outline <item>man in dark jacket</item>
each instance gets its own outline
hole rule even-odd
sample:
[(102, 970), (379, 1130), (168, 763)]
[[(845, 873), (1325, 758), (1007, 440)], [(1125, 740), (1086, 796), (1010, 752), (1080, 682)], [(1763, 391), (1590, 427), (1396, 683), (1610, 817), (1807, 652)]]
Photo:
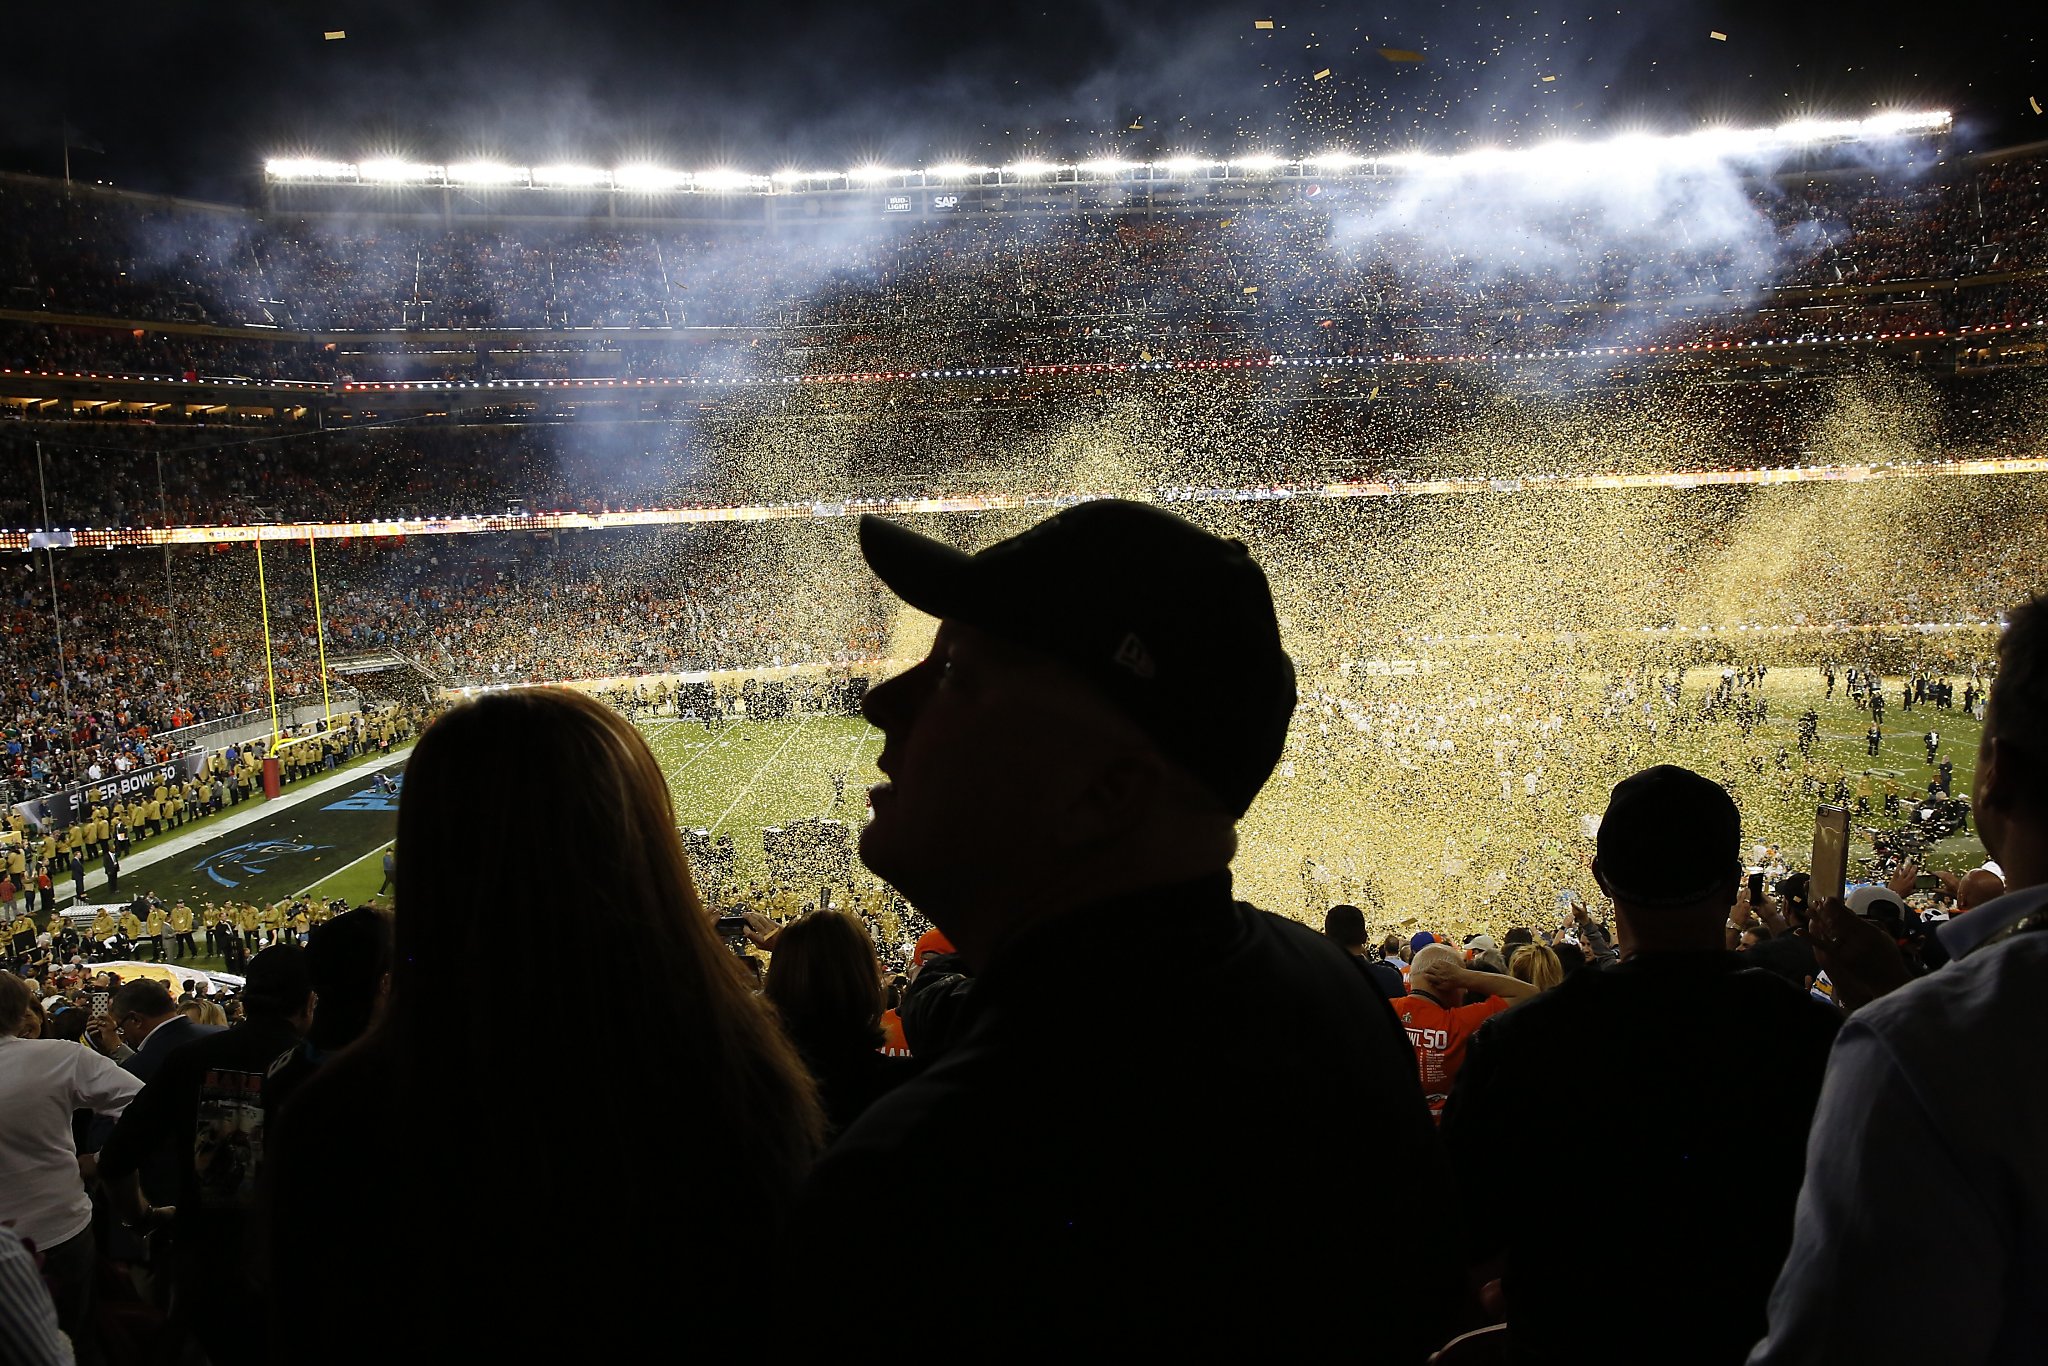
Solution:
[[(242, 998), (246, 1022), (188, 1044), (166, 1057), (156, 1075), (124, 1113), (98, 1156), (98, 1171), (113, 1187), (116, 1206), (129, 1226), (146, 1230), (169, 1223), (174, 1235), (173, 1300), (177, 1316), (218, 1366), (261, 1360), (267, 1328), (265, 1306), (250, 1270), (249, 1234), (259, 1190), (265, 1123), (307, 1070), (301, 1044), (316, 1005), (303, 949), (278, 944), (251, 959)], [(149, 1155), (168, 1145), (181, 1153), (177, 1203), (170, 1212), (151, 1203), (131, 1179)]]
[[(871, 517), (860, 528), (868, 563), (905, 600), (942, 620), (929, 658), (866, 696), (865, 711), (886, 736), (861, 856), (944, 930), (975, 980), (952, 1043), (925, 1074), (875, 1103), (824, 1158), (802, 1198), (791, 1246), (822, 1265), (862, 1256), (911, 1201), (929, 1200), (917, 1291), (980, 1351), (1085, 1350), (1294, 1356), (1375, 1348), (1373, 1360), (1418, 1362), (1450, 1335), (1455, 1269), (1447, 1258), (1412, 1259), (1383, 1239), (1359, 1238), (1345, 1194), (1360, 1172), (1395, 1171), (1424, 1186), (1445, 1173), (1414, 1081), (1412, 1054), (1385, 1001), (1327, 938), (1233, 899), (1234, 828), (1279, 758), (1296, 697), (1265, 577), (1243, 548), (1152, 507), (1102, 500), (1078, 506), (973, 557)], [(1400, 1289), (1405, 1313), (1361, 1335), (1355, 1318), (1303, 1298), (1300, 1256), (1341, 1239), (1351, 1284)], [(870, 1310), (858, 1278), (826, 1277), (812, 1289), (844, 1304), (808, 1307), (831, 1333)]]
[[(1839, 1016), (1778, 976), (1752, 968), (1725, 947), (1724, 926), (1743, 875), (1738, 810), (1721, 786), (1683, 768), (1661, 765), (1617, 785), (1598, 833), (1594, 876), (1615, 905), (1621, 964), (1578, 973), (1478, 1030), (1445, 1111), (1443, 1130), (1469, 1201), (1466, 1217), (1483, 1251), (1501, 1253), (1507, 1321), (1516, 1362), (1740, 1363), (1765, 1329), (1765, 1302), (1789, 1247), (1806, 1141)], [(1509, 1171), (1572, 1173), (1594, 1198), (1552, 1218), (1508, 1217), (1492, 1186)]]

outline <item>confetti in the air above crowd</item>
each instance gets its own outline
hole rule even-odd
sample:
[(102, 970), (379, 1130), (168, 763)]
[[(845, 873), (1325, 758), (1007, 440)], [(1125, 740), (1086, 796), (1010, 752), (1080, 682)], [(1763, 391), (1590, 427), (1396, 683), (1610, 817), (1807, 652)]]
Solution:
[[(1864, 300), (1699, 315), (1698, 297), (1975, 272), (1974, 252), (2026, 241), (2041, 181), (2006, 177), (1985, 210), (1985, 244), (1899, 235), (1898, 223), (1942, 220), (1955, 185), (1864, 171), (1755, 194), (1739, 232), (1714, 240), (1674, 204), (1600, 214), (1496, 180), (1491, 196), (1517, 195), (1513, 239), (1478, 234), (1459, 182), (1329, 183), (1328, 207), (1248, 202), (1226, 213), (975, 218), (774, 238), (655, 227), (270, 231), (261, 285), (231, 275), (251, 255), (217, 218), (154, 219), (151, 261), (220, 262), (203, 302), (231, 321), (248, 298), (339, 344), (14, 328), (23, 344), (82, 365), (112, 351), (155, 369), (268, 367), (326, 384), (346, 374), (672, 377), (945, 371), (947, 381), (776, 385), (646, 401), (577, 393), (513, 402), (488, 428), (393, 413), (317, 436), (247, 422), (7, 431), (4, 526), (35, 523), (32, 439), (42, 437), (55, 526), (502, 511), (666, 507), (736, 500), (843, 508), (848, 497), (1018, 492), (1174, 498), (1178, 489), (1242, 490), (1244, 502), (1173, 502), (1195, 520), (1245, 540), (1272, 578), (1305, 695), (1283, 770), (1247, 821), (1240, 870), (1250, 895), (1283, 910), (1345, 895), (1382, 913), (1461, 915), (1468, 926), (1517, 924), (1583, 871), (1584, 824), (1617, 770), (1666, 756), (1724, 777), (1769, 830), (1798, 824), (1808, 773), (1779, 765), (1780, 733), (1698, 708), (1721, 668), (1769, 660), (1789, 676), (1827, 656), (1954, 671), (1983, 668), (1996, 612), (2047, 577), (2041, 477), (1902, 478), (1865, 484), (1545, 491), (1545, 477), (1947, 458), (2033, 450), (2048, 431), (2038, 374), (1935, 380), (1877, 343), (1792, 346), (1761, 385), (1709, 350), (1672, 358), (1534, 358), (1550, 344), (1799, 341), (1804, 333), (1949, 328), (2035, 303), (2024, 285), (1875, 308)], [(362, 538), (320, 549), (329, 651), (400, 645), (446, 679), (485, 682), (915, 657), (932, 627), (879, 590), (842, 518), (557, 535)], [(120, 637), (125, 659), (179, 661), (172, 693), (210, 711), (248, 704), (265, 667), (250, 551), (157, 555), (58, 556), (69, 643), (114, 638), (127, 604), (149, 602), (146, 629)], [(266, 550), (279, 680), (296, 696), (318, 684), (309, 561), (303, 541)], [(538, 334), (450, 354), (398, 331), (426, 305), (385, 288), (397, 261), (432, 272), (431, 325), (615, 328), (632, 343)], [(1261, 498), (1258, 491), (1380, 479), (1480, 481), (1457, 496), (1351, 499)], [(51, 651), (41, 557), (11, 567), (26, 659)], [(1039, 511), (918, 516), (919, 526), (970, 549), (1028, 525)], [(682, 348), (659, 339), (680, 323), (729, 333)], [(1088, 371), (1163, 357), (1216, 369)], [(997, 353), (1067, 363), (994, 374)], [(1312, 355), (1370, 363), (1293, 368), (1270, 361)]]

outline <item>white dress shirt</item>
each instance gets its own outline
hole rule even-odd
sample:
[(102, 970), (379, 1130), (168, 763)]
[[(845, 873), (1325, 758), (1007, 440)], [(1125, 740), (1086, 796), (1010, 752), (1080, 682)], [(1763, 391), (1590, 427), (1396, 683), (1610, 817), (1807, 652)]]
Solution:
[(142, 1081), (91, 1049), (65, 1040), (28, 1040), (0, 1037), (0, 1221), (13, 1221), (17, 1232), (47, 1250), (82, 1232), (90, 1220), (91, 1206), (79, 1174), (72, 1130), (72, 1113), (83, 1108), (108, 1117), (118, 1115), (142, 1088)]
[[(1751, 1366), (1817, 1363), (1868, 1366), (2041, 1362), (2048, 1336), (2048, 1130), (2048, 929), (1989, 946), (1881, 998), (1849, 1017), (1834, 1047), (1810, 1137), (1793, 1245), (1770, 1300), (1768, 1335), (1750, 1357)], [(1966, 914), (1970, 920), (2011, 896)]]
[(2007, 893), (1961, 914), (1953, 915), (1935, 933), (1952, 960), (1963, 958), (2008, 927), (2048, 903), (2048, 883)]

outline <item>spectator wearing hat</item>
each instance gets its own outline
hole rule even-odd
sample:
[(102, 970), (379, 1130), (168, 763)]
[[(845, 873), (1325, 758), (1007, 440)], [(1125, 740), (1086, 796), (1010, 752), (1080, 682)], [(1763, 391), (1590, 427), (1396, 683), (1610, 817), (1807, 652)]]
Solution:
[[(1476, 1033), (1444, 1115), (1444, 1133), (1458, 1170), (1476, 1190), (1510, 1170), (1569, 1171), (1597, 1160), (1605, 1186), (1627, 1194), (1569, 1220), (1505, 1219), (1494, 1202), (1474, 1199), (1468, 1212), (1482, 1249), (1500, 1254), (1507, 1326), (1516, 1361), (1738, 1362), (1762, 1332), (1765, 1299), (1790, 1240), (1792, 1212), (1804, 1165), (1804, 1138), (1839, 1015), (1725, 949), (1724, 926), (1743, 875), (1739, 813), (1724, 788), (1687, 769), (1660, 765), (1617, 785), (1598, 831), (1594, 876), (1614, 904), (1621, 963), (1598, 971), (1579, 971)], [(1588, 1318), (1589, 1275), (1600, 1288), (1596, 1327)]]
[[(2048, 1302), (2037, 1292), (2048, 1280), (2048, 1176), (2040, 1157), (2048, 1141), (2048, 1048), (2040, 1047), (2048, 988), (2048, 598), (2035, 598), (2010, 614), (1980, 738), (1973, 791), (1981, 836), (2010, 890), (1943, 924), (1937, 935), (1953, 961), (1884, 995), (1850, 1015), (1832, 1056), (1812, 1132), (1793, 1245), (1769, 1304), (1769, 1334), (1750, 1358), (1758, 1366), (1792, 1363), (2001, 1363), (2039, 1360), (2048, 1335)], [(1831, 973), (1858, 955), (1853, 939), (1884, 951), (1884, 933), (1829, 904), (1815, 915), (1816, 946)], [(1872, 1306), (1911, 1304), (1908, 1313), (1872, 1313)]]
[[(282, 1100), (309, 1072), (301, 1043), (314, 1015), (315, 999), (303, 949), (279, 944), (252, 957), (240, 999), (247, 1013), (244, 1023), (180, 1047), (166, 1058), (141, 1096), (127, 1109), (97, 1157), (98, 1174), (108, 1181), (125, 1225), (146, 1232), (169, 1226), (173, 1236), (172, 1299), (174, 1316), (219, 1366), (262, 1360), (265, 1328), (262, 1293), (249, 1267), (251, 1233), (263, 1176), (266, 1130)], [(152, 1155), (165, 1149), (179, 1154), (177, 1203), (166, 1210), (148, 1197), (136, 1176)]]
[[(912, 1190), (944, 1192), (928, 1213), (940, 1255), (919, 1266), (920, 1293), (943, 1305), (956, 1340), (1009, 1355), (1064, 1350), (1290, 1356), (1354, 1348), (1356, 1327), (1343, 1316), (1295, 1311), (1299, 1265), (1283, 1251), (1348, 1238), (1355, 1226), (1330, 1202), (1326, 1173), (1284, 1155), (1335, 1149), (1360, 1170), (1405, 1169), (1428, 1181), (1444, 1175), (1406, 1046), (1384, 1001), (1324, 936), (1234, 900), (1229, 873), (1238, 822), (1276, 764), (1296, 702), (1265, 576), (1243, 548), (1147, 505), (1101, 499), (1069, 509), (973, 556), (869, 516), (859, 532), (869, 566), (908, 603), (941, 619), (929, 657), (866, 695), (865, 712), (886, 737), (860, 856), (947, 933), (974, 979), (974, 1002), (958, 1040), (921, 1075), (875, 1103), (824, 1156), (800, 1201), (790, 1246), (827, 1263), (864, 1257)], [(1454, 1267), (1370, 1239), (1347, 1242), (1347, 1275), (1361, 1285), (1404, 1285), (1408, 1312), (1371, 1333), (1387, 1360), (1419, 1360), (1448, 1337)], [(810, 1320), (832, 1331), (871, 1312), (869, 1286), (830, 1276), (808, 1287)]]

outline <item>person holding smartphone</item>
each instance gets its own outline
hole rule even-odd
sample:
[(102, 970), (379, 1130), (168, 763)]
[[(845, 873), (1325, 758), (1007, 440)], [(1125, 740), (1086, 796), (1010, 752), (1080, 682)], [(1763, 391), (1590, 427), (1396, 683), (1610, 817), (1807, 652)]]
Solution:
[[(1812, 1132), (1793, 1245), (1770, 1301), (1768, 1334), (1750, 1356), (1751, 1366), (1803, 1366), (1812, 1363), (1900, 1366), (1936, 1361), (1955, 1366), (2038, 1360), (2048, 1336), (2048, 1301), (2036, 1291), (2048, 1281), (2048, 1183), (2043, 1180), (2042, 1137), (2048, 1133), (2048, 1050), (2031, 1045), (2041, 1037), (2041, 1002), (2048, 997), (2048, 596), (2034, 598), (2008, 615), (1979, 745), (1972, 793), (1983, 843), (1999, 866), (2007, 891), (1948, 921), (1936, 933), (1951, 963), (1910, 983), (1883, 931), (1836, 902), (1815, 910), (1815, 937), (1825, 964), (1841, 958), (1888, 966), (1893, 987), (1850, 1015), (1834, 1052)], [(1911, 1306), (1901, 1313), (1872, 1312), (1889, 1304)]]

